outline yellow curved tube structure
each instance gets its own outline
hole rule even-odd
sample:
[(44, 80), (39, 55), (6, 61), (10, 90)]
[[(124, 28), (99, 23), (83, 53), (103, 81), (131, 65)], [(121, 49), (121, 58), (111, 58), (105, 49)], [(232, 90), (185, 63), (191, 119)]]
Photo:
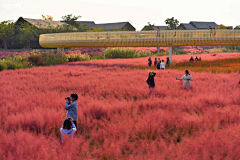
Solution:
[(240, 45), (240, 30), (217, 30), (214, 29), (210, 30), (175, 30), (153, 31), (128, 31), (106, 32), (76, 32), (64, 33), (42, 34), (40, 35), (39, 40), (40, 45), (45, 48), (58, 48), (81, 47), (162, 47), (175, 46), (210, 45), (220, 45), (224, 46), (229, 45), (235, 46)]

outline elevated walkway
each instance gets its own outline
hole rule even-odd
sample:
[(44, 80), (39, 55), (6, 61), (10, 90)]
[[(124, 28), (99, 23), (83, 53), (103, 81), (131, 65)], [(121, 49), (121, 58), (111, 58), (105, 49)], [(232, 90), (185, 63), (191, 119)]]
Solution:
[(204, 30), (166, 30), (161, 32), (153, 31), (141, 31), (133, 32), (131, 31), (127, 32), (123, 31), (113, 32), (79, 32), (61, 33), (45, 34), (41, 34), (39, 40), (40, 45), (45, 48), (53, 48), (84, 47), (156, 47), (181, 46), (204, 45), (234, 45), (232, 46), (240, 45), (240, 30)]
[(58, 52), (63, 52), (64, 48), (75, 47), (170, 47), (169, 54), (170, 61), (171, 61), (172, 47), (181, 46), (191, 46), (195, 45), (199, 46), (203, 45), (205, 46), (209, 45), (226, 46), (235, 46), (240, 45), (240, 30), (217, 30), (213, 29), (211, 30), (175, 30), (153, 31), (128, 31), (106, 32), (77, 32), (63, 33), (41, 34), (39, 40), (40, 45), (45, 48), (58, 48)]

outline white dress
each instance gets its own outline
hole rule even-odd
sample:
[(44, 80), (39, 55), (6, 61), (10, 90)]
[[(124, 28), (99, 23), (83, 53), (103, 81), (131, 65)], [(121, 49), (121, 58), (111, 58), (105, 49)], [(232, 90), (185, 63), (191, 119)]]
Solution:
[[(193, 79), (192, 77), (189, 73), (187, 76), (185, 75), (181, 78), (179, 79), (181, 80), (185, 80), (183, 84), (185, 86), (191, 87), (191, 85), (190, 80), (194, 80)], [(191, 79), (189, 80), (186, 79)]]

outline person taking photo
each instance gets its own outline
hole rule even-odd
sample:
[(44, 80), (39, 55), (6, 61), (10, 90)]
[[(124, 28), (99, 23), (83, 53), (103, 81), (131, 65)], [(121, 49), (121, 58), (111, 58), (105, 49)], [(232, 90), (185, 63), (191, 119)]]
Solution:
[(186, 70), (185, 73), (185, 75), (180, 78), (176, 77), (176, 80), (181, 80), (179, 81), (184, 80), (185, 80), (183, 84), (184, 86), (191, 87), (191, 85), (190, 81), (194, 80), (193, 79), (193, 78), (190, 74), (188, 70)]
[(77, 128), (77, 124), (78, 110), (78, 105), (77, 103), (78, 95), (74, 93), (69, 96), (71, 97), (66, 97), (65, 100), (67, 100), (66, 103), (65, 108), (67, 111), (66, 119), (70, 118), (74, 121), (73, 122)]
[(60, 129), (62, 143), (63, 141), (65, 136), (66, 136), (67, 134), (72, 141), (73, 137), (74, 134), (77, 130), (75, 124), (74, 124), (72, 119), (71, 118), (67, 118), (69, 119), (66, 119)]

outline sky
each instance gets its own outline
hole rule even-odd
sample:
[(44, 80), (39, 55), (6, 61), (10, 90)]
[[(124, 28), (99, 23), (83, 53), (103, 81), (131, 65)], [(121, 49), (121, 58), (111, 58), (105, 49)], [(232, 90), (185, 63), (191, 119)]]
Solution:
[(176, 19), (181, 23), (188, 23), (191, 21), (208, 21), (215, 22), (218, 24), (222, 24), (235, 27), (236, 25), (240, 25), (240, 0), (189, 0), (121, 0), (119, 1), (113, 0), (45, 0), (0, 0), (0, 21), (11, 20), (15, 21), (20, 17), (37, 19), (41, 19), (41, 14), (52, 16), (56, 20), (61, 20), (62, 16), (70, 14), (82, 16), (79, 20), (86, 21), (95, 21), (95, 23), (101, 23), (122, 22), (129, 21), (137, 30), (141, 30), (149, 22), (155, 25), (165, 25), (164, 21), (168, 18), (174, 17)]

